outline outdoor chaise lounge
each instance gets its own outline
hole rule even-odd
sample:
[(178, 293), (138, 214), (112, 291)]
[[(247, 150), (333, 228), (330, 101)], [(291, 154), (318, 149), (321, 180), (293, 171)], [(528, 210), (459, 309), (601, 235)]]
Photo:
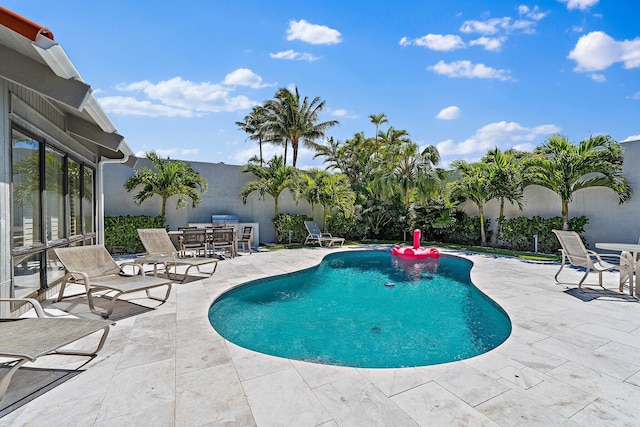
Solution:
[[(13, 376), (21, 366), (28, 362), (32, 362), (42, 356), (54, 354), (88, 356), (93, 357), (101, 350), (108, 334), (109, 328), (114, 322), (109, 320), (50, 317), (44, 312), (38, 301), (31, 299), (0, 298), (0, 300), (9, 302), (26, 301), (34, 307), (37, 317), (33, 318), (16, 318), (0, 319), (0, 357), (14, 359), (10, 368), (0, 381), (0, 401), (4, 396)], [(95, 350), (65, 350), (61, 348), (103, 329), (101, 338)]]
[[(590, 250), (587, 250), (579, 234), (574, 231), (569, 231), (553, 230), (557, 237), (561, 246), (562, 262), (560, 268), (555, 276), (556, 282), (560, 283), (558, 277), (564, 266), (567, 261), (573, 266), (586, 268), (586, 272), (578, 284), (579, 289), (582, 289), (582, 284), (591, 270), (599, 273), (599, 285), (603, 288), (603, 281), (602, 272), (612, 270), (622, 270), (621, 264), (612, 264), (602, 259), (600, 254)], [(618, 257), (621, 263), (625, 263), (619, 255), (606, 255), (613, 257)]]
[(304, 244), (311, 243), (318, 243), (321, 247), (324, 243), (328, 246), (332, 246), (336, 243), (340, 243), (340, 246), (342, 246), (345, 239), (340, 237), (335, 237), (328, 233), (323, 233), (320, 229), (318, 225), (315, 221), (305, 221), (304, 223), (306, 228), (308, 232), (308, 235), (305, 240)]
[[(115, 306), (116, 301), (120, 295), (145, 290), (148, 298), (164, 302), (169, 298), (172, 282), (168, 279), (150, 276), (145, 276), (142, 267), (138, 265), (132, 266), (138, 269), (140, 274), (136, 275), (125, 275), (121, 268), (114, 260), (103, 245), (91, 245), (52, 249), (67, 271), (62, 281), (57, 301), (61, 301), (64, 298), (77, 295), (63, 295), (67, 284), (79, 284), (84, 285), (91, 311), (106, 318), (110, 316)], [(93, 292), (110, 291), (115, 292), (106, 311), (95, 307), (93, 299)], [(154, 288), (166, 286), (167, 288), (164, 298), (158, 298), (151, 295), (149, 291)]]
[[(181, 280), (187, 279), (189, 270), (195, 266), (199, 274), (207, 274), (207, 277), (211, 276), (216, 271), (217, 265), (217, 260), (212, 258), (202, 257), (180, 257), (165, 228), (153, 228), (151, 229), (138, 229), (137, 231), (141, 241), (146, 251), (146, 255), (133, 261), (139, 264), (154, 264), (154, 275), (158, 274), (158, 265), (163, 265), (169, 278), (174, 278), (178, 277), (177, 272), (178, 266), (186, 266), (186, 270)], [(209, 273), (201, 273), (200, 266), (212, 264), (214, 269)], [(173, 273), (170, 271), (173, 267)]]

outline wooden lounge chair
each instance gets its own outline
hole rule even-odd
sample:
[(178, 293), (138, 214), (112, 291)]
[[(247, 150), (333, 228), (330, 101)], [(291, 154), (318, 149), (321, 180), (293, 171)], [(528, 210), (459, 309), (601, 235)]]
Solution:
[[(88, 356), (93, 357), (102, 349), (113, 321), (96, 319), (87, 319), (48, 317), (37, 300), (31, 299), (0, 298), (0, 301), (26, 301), (34, 307), (37, 317), (33, 318), (18, 318), (0, 319), (0, 356), (15, 360), (9, 370), (0, 380), (0, 400), (4, 397), (13, 376), (21, 366), (28, 362), (32, 362), (42, 356), (54, 354)], [(64, 350), (63, 347), (100, 330), (104, 330), (97, 346), (94, 350)]]
[[(136, 266), (141, 274), (132, 276), (124, 274), (121, 268), (113, 259), (104, 246), (100, 245), (53, 248), (54, 252), (67, 271), (67, 273), (63, 278), (57, 300), (60, 301), (64, 298), (77, 295), (63, 295), (67, 284), (80, 284), (84, 285), (91, 311), (106, 318), (110, 316), (115, 306), (116, 300), (120, 295), (145, 290), (148, 298), (164, 302), (169, 298), (171, 287), (171, 280), (157, 277), (145, 276), (141, 266)], [(110, 291), (115, 292), (106, 311), (94, 307), (93, 292)], [(167, 290), (164, 298), (158, 298), (151, 295), (149, 291), (155, 287), (167, 286)]]
[(315, 221), (305, 221), (304, 223), (306, 228), (308, 232), (308, 235), (305, 240), (304, 244), (311, 243), (318, 243), (321, 247), (324, 243), (328, 246), (332, 246), (336, 243), (340, 243), (341, 247), (343, 244), (345, 239), (340, 237), (335, 237), (328, 233), (323, 233)]
[[(154, 264), (154, 277), (158, 272), (158, 266), (163, 266), (168, 277), (174, 280), (180, 277), (177, 273), (178, 266), (186, 266), (186, 271), (179, 280), (185, 280), (188, 276), (189, 270), (195, 266), (198, 273), (207, 275), (207, 277), (213, 275), (217, 268), (217, 260), (212, 258), (202, 257), (189, 257), (181, 258), (166, 230), (163, 228), (155, 228), (151, 229), (138, 229), (137, 231), (141, 241), (147, 252), (145, 256), (135, 259), (134, 262), (140, 264)], [(213, 264), (213, 270), (209, 273), (205, 273), (200, 270), (200, 266)]]
[(586, 272), (578, 284), (579, 289), (582, 289), (582, 284), (591, 270), (599, 273), (599, 285), (604, 288), (602, 274), (604, 271), (624, 269), (624, 259), (617, 255), (606, 255), (620, 259), (620, 264), (612, 264), (602, 259), (600, 254), (586, 249), (582, 240), (577, 232), (571, 231), (551, 230), (556, 234), (561, 246), (562, 262), (560, 268), (554, 278), (559, 283), (558, 277), (564, 266), (567, 261), (573, 266), (586, 268)]

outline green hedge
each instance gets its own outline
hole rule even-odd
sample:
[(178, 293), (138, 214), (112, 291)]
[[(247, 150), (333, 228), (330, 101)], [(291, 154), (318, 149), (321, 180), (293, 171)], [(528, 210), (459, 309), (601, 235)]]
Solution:
[[(557, 237), (552, 232), (553, 229), (562, 229), (562, 218), (559, 216), (548, 218), (543, 218), (539, 216), (535, 216), (531, 218), (522, 216), (504, 220), (500, 235), (500, 240), (504, 241), (509, 249), (521, 251), (534, 251), (534, 235), (538, 235), (538, 251), (544, 253), (556, 253), (560, 247)], [(569, 218), (569, 228), (579, 233), (583, 233), (588, 220), (586, 216)]]
[(137, 228), (166, 228), (165, 223), (165, 219), (161, 216), (152, 217), (143, 215), (135, 216), (128, 215), (124, 216), (105, 216), (105, 245), (111, 254), (130, 254), (143, 253), (144, 249), (137, 233)]
[(285, 214), (279, 214), (273, 221), (275, 227), (276, 239), (276, 243), (289, 243), (289, 231), (292, 231), (292, 235), (291, 242), (302, 243), (308, 234), (304, 222), (312, 219), (305, 215), (283, 213)]

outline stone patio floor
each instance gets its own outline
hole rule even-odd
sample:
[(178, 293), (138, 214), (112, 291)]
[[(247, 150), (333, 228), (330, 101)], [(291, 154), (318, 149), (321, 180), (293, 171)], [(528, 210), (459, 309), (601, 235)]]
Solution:
[[(358, 248), (311, 248), (255, 253), (220, 262), (213, 277), (174, 285), (170, 301), (158, 307), (156, 301), (134, 296), (133, 303), (119, 303), (113, 317), (118, 319), (99, 355), (82, 367), (83, 371), (0, 419), (0, 425), (24, 426), (417, 426), (640, 425), (640, 333), (640, 308), (638, 300), (617, 292), (617, 273), (604, 273), (606, 291), (576, 293), (573, 285), (557, 285), (553, 278), (559, 265), (531, 264), (516, 259), (451, 251), (474, 262), (471, 274), (474, 284), (504, 308), (513, 322), (513, 331), (507, 341), (493, 351), (467, 360), (433, 366), (396, 369), (362, 369), (321, 365), (264, 355), (237, 346), (221, 338), (208, 323), (207, 312), (212, 301), (225, 290), (249, 280), (315, 266), (327, 253)], [(86, 362), (86, 357), (47, 356), (27, 366), (74, 369)], [(64, 310), (80, 317), (90, 317), (85, 300), (81, 297), (44, 305), (49, 312)], [(583, 273), (566, 267), (560, 278), (576, 283)], [(20, 388), (19, 372), (8, 390)], [(596, 283), (597, 275), (592, 273), (587, 283)]]

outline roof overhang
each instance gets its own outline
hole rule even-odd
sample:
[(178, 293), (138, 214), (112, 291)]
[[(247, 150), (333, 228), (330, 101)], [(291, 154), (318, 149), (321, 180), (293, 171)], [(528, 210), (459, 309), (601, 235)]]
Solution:
[(0, 5), (0, 77), (33, 91), (45, 98), (67, 114), (67, 126), (66, 133), (84, 145), (94, 145), (98, 154), (107, 158), (118, 159), (130, 159), (131, 163), (136, 161), (132, 151), (102, 108), (92, 92), (91, 88), (82, 78), (60, 45), (54, 41), (52, 31), (5, 8)]

